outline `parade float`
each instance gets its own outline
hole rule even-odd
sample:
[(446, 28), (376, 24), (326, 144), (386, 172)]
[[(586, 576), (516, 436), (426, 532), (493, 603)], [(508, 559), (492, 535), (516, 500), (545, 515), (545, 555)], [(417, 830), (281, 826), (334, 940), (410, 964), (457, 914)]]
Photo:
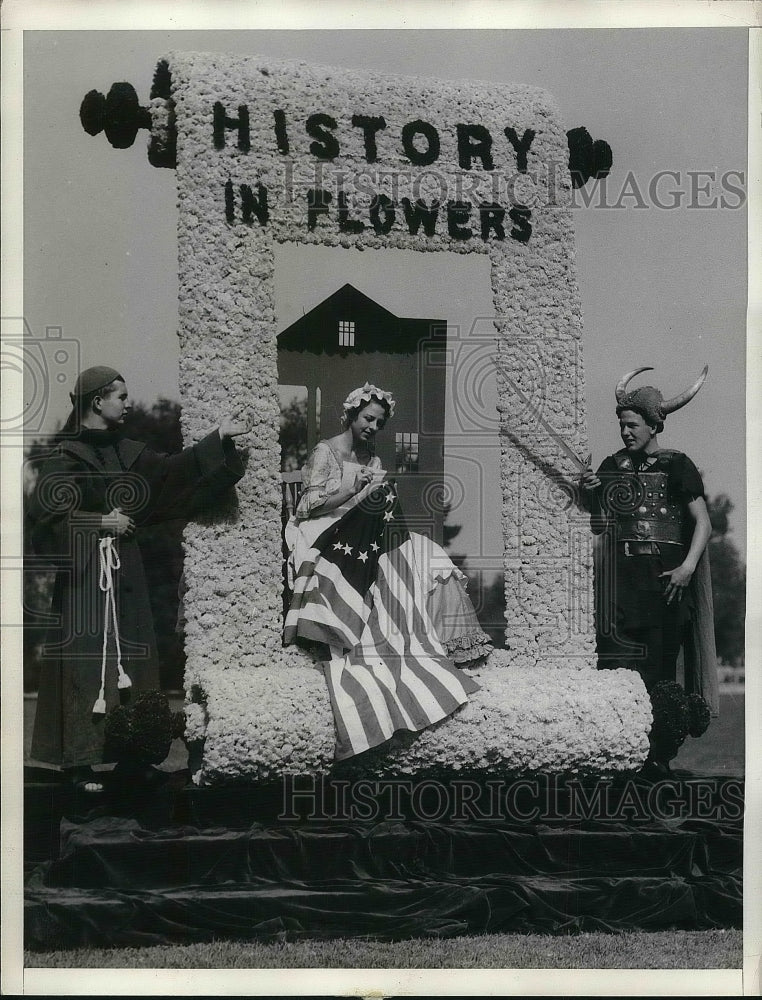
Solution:
[(319, 665), (308, 651), (282, 647), (282, 507), (274, 272), (276, 245), (293, 243), (351, 250), (379, 249), (487, 255), (491, 278), (500, 420), (502, 525), (506, 606), (506, 651), (496, 651), (478, 671), (479, 692), (454, 716), (387, 759), (390, 772), (414, 773), (447, 762), (512, 772), (635, 771), (647, 757), (650, 702), (638, 675), (625, 671), (596, 672), (592, 620), (592, 553), (586, 515), (575, 494), (579, 460), (587, 450), (580, 300), (575, 275), (570, 146), (577, 184), (606, 167), (606, 147), (578, 129), (566, 136), (550, 96), (534, 88), (381, 76), (356, 71), (201, 53), (173, 53), (159, 63), (147, 109), (124, 84), (86, 97), (81, 114), (85, 127), (123, 145), (142, 126), (150, 126), (149, 160), (156, 166), (175, 168), (178, 194), (179, 358), (185, 443), (195, 440), (217, 413), (232, 409), (245, 413), (253, 429), (246, 442), (249, 463), (232, 509), (212, 523), (188, 525), (185, 536), (187, 737), (202, 751), (193, 779), (200, 783), (270, 779), (281, 773), (327, 773), (332, 766), (333, 738), (330, 708)]
[[(581, 309), (575, 273), (571, 190), (605, 174), (612, 162), (609, 148), (579, 127), (566, 134), (550, 95), (526, 86), (397, 77), (253, 57), (177, 52), (160, 61), (146, 106), (126, 82), (86, 95), (80, 114), (85, 129), (124, 149), (146, 128), (152, 165), (176, 170), (178, 199), (179, 365), (184, 442), (198, 441), (221, 413), (240, 409), (252, 429), (245, 443), (247, 472), (220, 509), (185, 528), (185, 733), (190, 763), (170, 797), (111, 798), (111, 813), (86, 821), (67, 805), (44, 876), (26, 887), (28, 947), (127, 945), (222, 938), (377, 937), (442, 936), (503, 931), (551, 932), (736, 926), (741, 920), (740, 862), (743, 790), (731, 781), (694, 779), (654, 784), (637, 776), (649, 752), (653, 705), (637, 672), (595, 669), (593, 558), (589, 519), (575, 486), (587, 452)], [(335, 248), (336, 254), (374, 250), (481, 255), (489, 261), (499, 418), (501, 512), (506, 644), (472, 672), (479, 686), (462, 708), (435, 725), (336, 766), (331, 708), (321, 667), (309, 650), (283, 646), (283, 479), (280, 471), (275, 249), (288, 243)], [(667, 734), (677, 746), (690, 726), (685, 724)]]

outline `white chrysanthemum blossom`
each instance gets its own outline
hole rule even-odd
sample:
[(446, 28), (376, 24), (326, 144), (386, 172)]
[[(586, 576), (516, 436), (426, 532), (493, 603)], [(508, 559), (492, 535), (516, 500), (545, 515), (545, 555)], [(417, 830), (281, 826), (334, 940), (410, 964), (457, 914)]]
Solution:
[[(249, 422), (247, 470), (236, 490), (236, 505), (216, 518), (186, 528), (186, 689), (203, 693), (204, 759), (199, 781), (259, 780), (285, 773), (318, 773), (331, 767), (335, 734), (322, 669), (302, 653), (281, 649), (282, 563), (278, 377), (274, 291), (275, 247), (288, 241), (333, 247), (484, 254), (490, 263), (500, 409), (501, 480), (508, 653), (495, 653), (479, 676), (482, 688), (457, 715), (425, 732), (398, 756), (394, 766), (414, 772), (448, 760), (454, 766), (523, 770), (626, 769), (644, 759), (651, 713), (642, 683), (622, 670), (596, 673), (591, 607), (592, 552), (587, 524), (567, 488), (577, 469), (537, 423), (537, 407), (580, 457), (587, 453), (581, 356), (581, 308), (575, 276), (567, 142), (557, 111), (548, 94), (530, 87), (405, 78), (228, 55), (174, 53), (167, 58), (175, 117), (161, 98), (151, 102), (156, 142), (177, 133), (180, 378), (185, 443), (200, 439), (224, 412), (239, 411)], [(396, 218), (387, 233), (370, 223), (364, 134), (351, 120), (359, 113), (385, 118), (378, 136), (379, 191), (385, 192), (383, 173), (394, 175)], [(311, 229), (306, 225), (307, 195), (316, 185), (317, 163), (304, 122), (317, 111), (335, 116), (340, 152), (334, 161), (320, 162), (321, 186), (333, 192), (332, 212)], [(505, 239), (482, 239), (478, 204), (470, 215), (471, 238), (447, 224), (447, 202), (462, 201), (476, 181), (491, 189), (478, 197), (505, 205)], [(429, 168), (412, 167), (400, 140), (402, 128), (418, 119), (435, 124), (442, 148)], [(477, 155), (469, 171), (459, 165), (458, 125), (481, 122), (492, 135), (495, 170), (485, 170)], [(403, 199), (443, 203), (435, 231), (410, 231), (401, 207)], [(237, 125), (225, 126), (222, 146), (214, 143), (214, 108), (218, 101), (231, 121), (247, 105), (249, 149), (239, 149)], [(239, 193), (242, 184), (266, 187), (268, 219), (243, 218)], [(336, 213), (339, 184), (365, 227), (359, 232), (341, 232)], [(531, 210), (531, 239), (516, 239), (509, 211), (521, 199)], [(506, 129), (520, 137), (534, 131), (526, 173), (522, 171)], [(276, 110), (284, 115), (291, 149), (284, 155), (273, 131)], [(202, 733), (202, 714), (188, 705), (190, 732)]]
[[(637, 770), (646, 759), (651, 718), (650, 700), (637, 672), (622, 669), (610, 671), (564, 671), (554, 667), (529, 670), (504, 665), (505, 651), (495, 651), (481, 669), (469, 672), (481, 686), (455, 715), (417, 734), (411, 734), (352, 760), (351, 769), (370, 776), (413, 775), (439, 770), (486, 771), (492, 776), (535, 773), (613, 773)], [(278, 663), (269, 668), (249, 672), (231, 667), (215, 680), (214, 697), (209, 699), (203, 777), (210, 783), (248, 777), (265, 782), (286, 774), (327, 774), (333, 766), (334, 732), (330, 703), (321, 671), (306, 661), (301, 665)], [(256, 705), (256, 710), (242, 715), (242, 703)]]
[(206, 732), (206, 726), (207, 722), (205, 709), (201, 704), (195, 703), (188, 703), (185, 707), (185, 728), (184, 739), (188, 743), (204, 739)]

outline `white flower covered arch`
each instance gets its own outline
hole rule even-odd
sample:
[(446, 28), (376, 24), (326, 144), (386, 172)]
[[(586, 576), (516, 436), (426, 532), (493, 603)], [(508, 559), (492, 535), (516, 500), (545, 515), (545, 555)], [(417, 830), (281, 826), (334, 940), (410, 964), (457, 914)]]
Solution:
[[(537, 430), (538, 407), (578, 455), (587, 451), (582, 385), (581, 312), (576, 282), (565, 133), (547, 94), (532, 88), (377, 76), (353, 71), (224, 55), (174, 53), (162, 65), (152, 103), (152, 156), (158, 160), (176, 142), (181, 377), (185, 441), (194, 441), (231, 405), (247, 412), (251, 425), (246, 473), (237, 489), (237, 509), (212, 523), (190, 525), (186, 532), (187, 735), (202, 751), (195, 781), (266, 780), (281, 774), (317, 774), (331, 769), (334, 739), (331, 711), (323, 676), (308, 654), (281, 645), (281, 491), (279, 469), (277, 367), (273, 272), (275, 244), (292, 241), (355, 249), (380, 248), (488, 254), (490, 260), (501, 397), (501, 479), (508, 650), (494, 652), (478, 677), (481, 689), (463, 709), (382, 762), (388, 772), (417, 773), (437, 764), (502, 772), (618, 771), (638, 767), (647, 757), (650, 703), (639, 676), (630, 671), (595, 671), (591, 609), (591, 547), (586, 521), (569, 492), (574, 468), (553, 439)], [(377, 163), (399, 174), (395, 199), (356, 182)], [(522, 198), (498, 202), (494, 178), (507, 178)], [(469, 201), (461, 194), (475, 183), (490, 192)]]

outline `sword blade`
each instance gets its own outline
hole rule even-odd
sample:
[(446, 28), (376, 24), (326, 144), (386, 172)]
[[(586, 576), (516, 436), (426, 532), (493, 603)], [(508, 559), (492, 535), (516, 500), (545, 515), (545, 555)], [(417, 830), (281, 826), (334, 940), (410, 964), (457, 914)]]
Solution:
[(582, 461), (571, 447), (555, 428), (547, 422), (528, 398), (505, 371), (501, 369), (502, 374), (512, 391), (516, 393), (533, 414), (537, 421), (549, 435), (562, 449), (574, 463), (580, 471), (585, 471), (590, 465)]

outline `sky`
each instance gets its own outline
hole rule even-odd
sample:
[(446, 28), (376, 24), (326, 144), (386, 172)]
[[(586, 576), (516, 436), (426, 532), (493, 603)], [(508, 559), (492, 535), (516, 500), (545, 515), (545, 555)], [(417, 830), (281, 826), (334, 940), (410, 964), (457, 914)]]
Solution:
[[(176, 199), (174, 171), (149, 166), (144, 132), (129, 150), (113, 150), (102, 136), (87, 136), (77, 117), (82, 98), (91, 88), (106, 93), (114, 81), (130, 81), (145, 104), (157, 59), (171, 49), (251, 53), (394, 73), (537, 84), (555, 96), (566, 129), (582, 125), (612, 146), (614, 162), (604, 196), (575, 206), (576, 266), (583, 311), (583, 339), (590, 446), (596, 463), (619, 446), (612, 388), (623, 371), (653, 365), (652, 381), (670, 397), (693, 382), (706, 362), (710, 367), (709, 381), (690, 406), (670, 418), (660, 443), (686, 451), (703, 471), (708, 494), (728, 493), (737, 506), (731, 521), (738, 544), (745, 543), (744, 400), (747, 226), (743, 191), (746, 166), (747, 35), (743, 29), (600, 29), (532, 31), (26, 31), (24, 41), (25, 319), (37, 339), (53, 326), (79, 351), (80, 366), (108, 362), (124, 372), (134, 398), (149, 404), (160, 396), (178, 398)], [(399, 262), (335, 265), (328, 249), (305, 270), (305, 249), (283, 253), (275, 282), (278, 330), (348, 280), (401, 316), (444, 315), (455, 328), (492, 313), (486, 261), (476, 260), (487, 276), (460, 284), (458, 296), (450, 294), (446, 261), (426, 263), (427, 282)], [(49, 429), (68, 412), (68, 382), (52, 383), (44, 424)], [(467, 552), (480, 544), (466, 524), (453, 549)], [(497, 527), (497, 499), (484, 516)], [(701, 207), (722, 195), (729, 207)], [(656, 190), (648, 193), (656, 174), (665, 171)], [(456, 426), (451, 405), (447, 427)]]

